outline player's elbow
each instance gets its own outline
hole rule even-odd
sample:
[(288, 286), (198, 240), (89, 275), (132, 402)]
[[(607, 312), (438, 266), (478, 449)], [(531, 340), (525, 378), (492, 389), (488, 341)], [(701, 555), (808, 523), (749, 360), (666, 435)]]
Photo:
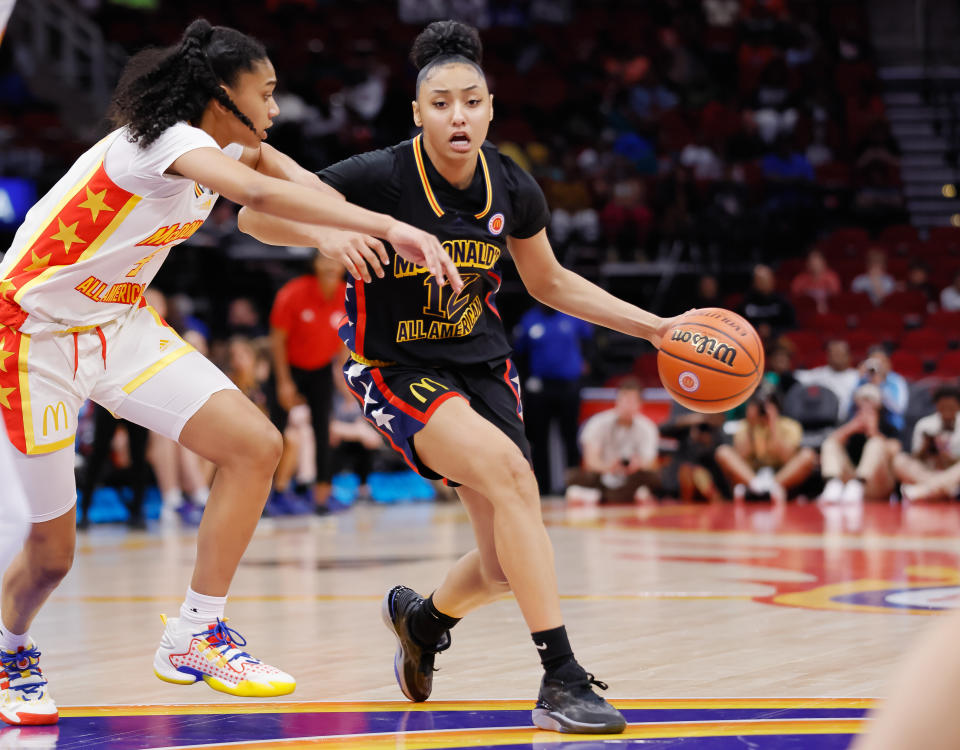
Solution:
[(538, 301), (550, 307), (554, 307), (562, 290), (561, 275), (554, 273), (547, 273), (545, 274), (538, 274), (525, 283), (527, 290), (532, 297)]

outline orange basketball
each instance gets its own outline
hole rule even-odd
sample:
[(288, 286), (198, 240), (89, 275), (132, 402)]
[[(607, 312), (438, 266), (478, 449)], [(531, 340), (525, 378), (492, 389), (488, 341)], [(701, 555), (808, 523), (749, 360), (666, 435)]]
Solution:
[(738, 314), (721, 308), (703, 308), (684, 315), (666, 334), (657, 357), (659, 375), (662, 383), (676, 401), (690, 409), (706, 413), (722, 412), (740, 405), (752, 395), (764, 373), (764, 353), (760, 338), (751, 324)]

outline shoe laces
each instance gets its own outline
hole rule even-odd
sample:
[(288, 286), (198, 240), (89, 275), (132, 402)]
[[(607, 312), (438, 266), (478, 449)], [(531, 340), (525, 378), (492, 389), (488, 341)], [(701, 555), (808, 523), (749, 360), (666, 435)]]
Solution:
[(36, 693), (36, 697), (40, 697), (39, 693), (47, 683), (39, 666), (39, 659), (41, 652), (34, 646), (29, 649), (20, 650), (16, 652), (10, 652), (0, 649), (0, 666), (7, 675), (9, 683), (9, 689), (17, 690), (30, 697)]
[(215, 649), (220, 655), (220, 662), (224, 665), (241, 658), (250, 663), (260, 663), (257, 659), (239, 648), (248, 644), (240, 633), (226, 625), (225, 619), (217, 618), (215, 623), (206, 630), (192, 635), (204, 640), (209, 648)]

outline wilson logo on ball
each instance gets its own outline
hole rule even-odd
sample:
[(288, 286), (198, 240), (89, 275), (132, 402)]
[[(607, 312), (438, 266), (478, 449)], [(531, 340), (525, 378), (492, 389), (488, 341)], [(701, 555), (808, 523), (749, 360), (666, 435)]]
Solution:
[(676, 329), (672, 333), (671, 340), (690, 343), (697, 353), (710, 356), (728, 366), (733, 366), (737, 352), (736, 348), (724, 343), (719, 343), (717, 339), (693, 332)]
[(679, 374), (678, 381), (680, 388), (687, 392), (694, 392), (700, 387), (700, 381), (695, 373), (688, 371), (684, 371)]

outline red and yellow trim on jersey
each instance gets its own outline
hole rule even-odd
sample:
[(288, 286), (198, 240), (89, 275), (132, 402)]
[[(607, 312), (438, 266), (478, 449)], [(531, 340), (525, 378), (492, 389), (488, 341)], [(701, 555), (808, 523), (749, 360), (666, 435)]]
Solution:
[(0, 297), (19, 303), (31, 288), (45, 281), (57, 271), (93, 256), (111, 236), (140, 201), (140, 197), (117, 186), (107, 175), (101, 159), (94, 168), (66, 193), (61, 201), (41, 224), (38, 230), (19, 252), (16, 262), (0, 282)]
[[(427, 201), (437, 217), (442, 217), (445, 213), (438, 201), (432, 189), (426, 172), (421, 143), (423, 134), (418, 134), (412, 141), (413, 150), (418, 173)], [(485, 182), (486, 198), (485, 207), (478, 213), (474, 217), (481, 220), (489, 211), (492, 205), (492, 189), (489, 169), (482, 149), (478, 154)]]
[(26, 361), (29, 345), (29, 337), (3, 325), (0, 329), (0, 408), (10, 442), (22, 453), (27, 453), (27, 447), (22, 393), (27, 381)]

